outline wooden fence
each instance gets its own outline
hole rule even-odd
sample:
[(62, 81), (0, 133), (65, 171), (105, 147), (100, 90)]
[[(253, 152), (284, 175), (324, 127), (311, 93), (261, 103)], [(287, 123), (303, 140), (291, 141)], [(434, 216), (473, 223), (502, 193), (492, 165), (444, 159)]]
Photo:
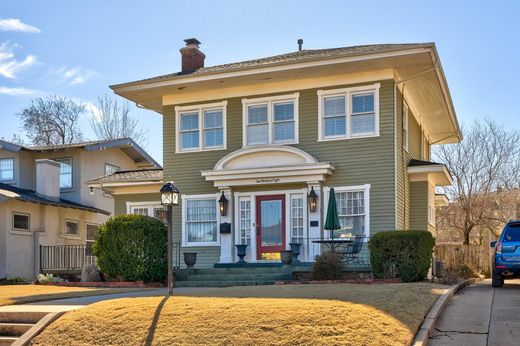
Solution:
[(456, 270), (463, 264), (464, 264), (477, 271), (485, 273), (489, 273), (491, 269), (491, 262), (492, 250), (489, 246), (481, 245), (470, 245), (440, 244), (435, 246), (435, 259), (444, 262), (444, 268), (447, 270)]

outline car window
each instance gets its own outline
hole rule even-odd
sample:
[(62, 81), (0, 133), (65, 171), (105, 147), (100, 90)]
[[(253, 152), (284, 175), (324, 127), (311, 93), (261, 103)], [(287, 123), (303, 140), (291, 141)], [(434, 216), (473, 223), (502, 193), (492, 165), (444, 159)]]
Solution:
[(510, 225), (508, 226), (504, 237), (504, 241), (520, 242), (520, 224), (516, 225)]

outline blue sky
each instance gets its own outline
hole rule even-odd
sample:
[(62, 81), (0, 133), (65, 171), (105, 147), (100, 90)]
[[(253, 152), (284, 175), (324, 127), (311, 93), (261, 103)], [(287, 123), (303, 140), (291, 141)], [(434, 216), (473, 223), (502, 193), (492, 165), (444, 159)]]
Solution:
[[(130, 0), (48, 1), (1, 0), (0, 8), (0, 136), (9, 139), (20, 130), (16, 113), (28, 104), (32, 97), (58, 94), (93, 104), (98, 96), (110, 91), (108, 85), (179, 71), (180, 62), (179, 50), (185, 38), (196, 37), (203, 43), (201, 48), (206, 54), (206, 66), (278, 54), (296, 50), (298, 38), (304, 38), (304, 49), (323, 48), (375, 43), (436, 42), (460, 123), (467, 123), (479, 118), (492, 117), (512, 128), (520, 129), (520, 108), (516, 103), (520, 96), (520, 50), (520, 1), (481, 2), (475, 1), (282, 1), (269, 0), (255, 1), (134, 1)], [(134, 108), (133, 112), (151, 135), (146, 149), (162, 163), (161, 116), (151, 111)], [(86, 138), (94, 138), (86, 114), (82, 121)]]

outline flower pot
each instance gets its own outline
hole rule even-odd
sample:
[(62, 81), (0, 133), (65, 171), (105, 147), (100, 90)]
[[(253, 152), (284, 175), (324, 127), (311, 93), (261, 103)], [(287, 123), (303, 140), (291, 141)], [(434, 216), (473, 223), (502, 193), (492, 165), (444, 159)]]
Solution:
[(196, 263), (197, 257), (197, 253), (184, 253), (184, 262), (188, 268), (193, 268)]
[(291, 265), (293, 258), (293, 251), (291, 250), (282, 250), (284, 251), (280, 251), (282, 265)]
[(293, 262), (296, 263), (300, 263), (299, 258), (298, 258), (300, 254), (302, 243), (289, 243), (289, 245), (291, 249), (293, 252)]
[(247, 262), (243, 259), (246, 255), (247, 244), (237, 244), (239, 245), (235, 245), (237, 250), (237, 256), (239, 257), (239, 261), (238, 259), (237, 263), (245, 263)]

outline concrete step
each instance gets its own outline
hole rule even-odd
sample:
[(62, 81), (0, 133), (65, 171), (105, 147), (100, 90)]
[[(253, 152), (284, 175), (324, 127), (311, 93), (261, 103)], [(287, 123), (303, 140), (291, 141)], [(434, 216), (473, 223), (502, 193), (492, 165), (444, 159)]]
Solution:
[(224, 268), (204, 268), (182, 269), (176, 273), (181, 275), (184, 274), (190, 275), (197, 274), (209, 274), (213, 275), (220, 274), (268, 274), (273, 273), (277, 274), (282, 273), (292, 273), (292, 268), (287, 266), (288, 267), (283, 267), (248, 267), (244, 268), (240, 267)]
[(278, 273), (270, 273), (266, 274), (203, 274), (191, 275), (189, 274), (183, 278), (178, 278), (179, 281), (265, 281), (265, 280), (269, 281), (292, 280), (293, 278), (292, 274)]
[(37, 322), (46, 315), (48, 314), (48, 312), (26, 311), (28, 312), (16, 311), (17, 312), (0, 312), (0, 323), (31, 323), (33, 324)]
[(211, 281), (175, 281), (175, 287), (224, 287), (245, 286), (270, 285), (274, 285), (276, 281), (272, 280), (245, 281), (218, 281), (215, 280)]
[(30, 329), (34, 324), (30, 323), (6, 323), (0, 322), (0, 335), (3, 336), (20, 336), (22, 335)]
[(0, 336), (0, 346), (9, 346), (11, 345), (19, 339), (16, 337)]

